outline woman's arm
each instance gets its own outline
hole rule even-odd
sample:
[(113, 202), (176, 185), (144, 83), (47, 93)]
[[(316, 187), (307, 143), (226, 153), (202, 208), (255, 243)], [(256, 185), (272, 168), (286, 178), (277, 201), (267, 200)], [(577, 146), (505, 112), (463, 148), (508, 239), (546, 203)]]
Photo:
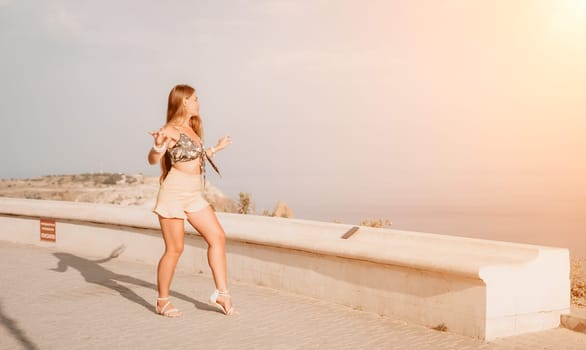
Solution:
[(162, 156), (164, 156), (170, 138), (166, 133), (166, 128), (164, 127), (154, 132), (148, 131), (153, 136), (153, 140), (154, 144), (149, 151), (147, 158), (150, 165), (153, 165), (159, 162)]
[(148, 154), (148, 161), (151, 166), (160, 162), (160, 160), (165, 153), (165, 149), (161, 152), (156, 151), (153, 146), (151, 148)]
[(232, 143), (231, 137), (229, 135), (222, 137), (214, 147), (211, 147), (205, 150), (206, 153), (210, 158), (214, 156), (218, 151), (222, 150), (230, 144)]

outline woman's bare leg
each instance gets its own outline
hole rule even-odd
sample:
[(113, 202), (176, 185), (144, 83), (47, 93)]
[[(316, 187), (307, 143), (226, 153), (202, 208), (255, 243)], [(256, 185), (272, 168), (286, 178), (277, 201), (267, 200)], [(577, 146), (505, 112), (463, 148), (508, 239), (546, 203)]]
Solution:
[[(159, 215), (159, 220), (162, 231), (165, 244), (165, 251), (158, 264), (157, 277), (158, 292), (160, 298), (168, 297), (171, 283), (178, 260), (182, 253), (184, 248), (184, 220), (177, 218), (164, 218)], [(161, 308), (168, 301), (164, 300), (159, 300), (158, 304)], [(171, 304), (166, 309), (172, 309)]]
[[(225, 244), (226, 240), (224, 231), (218, 220), (216, 215), (211, 206), (208, 206), (201, 210), (187, 214), (188, 221), (202, 236), (208, 244), (207, 256), (209, 265), (211, 269), (216, 288), (221, 291), (227, 291), (227, 286), (226, 255)], [(226, 310), (229, 310), (231, 306), (230, 298), (219, 295), (217, 302), (223, 305)]]

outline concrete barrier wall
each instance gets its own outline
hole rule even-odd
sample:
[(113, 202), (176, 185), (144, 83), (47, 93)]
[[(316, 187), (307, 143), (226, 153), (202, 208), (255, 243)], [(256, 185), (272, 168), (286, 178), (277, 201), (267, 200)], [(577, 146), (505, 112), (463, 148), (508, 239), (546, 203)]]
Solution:
[[(226, 232), (229, 280), (260, 285), (313, 297), (431, 327), (443, 325), (450, 331), (486, 340), (511, 335), (557, 327), (560, 321), (560, 314), (568, 311), (570, 299), (569, 252), (564, 249), (405, 231), (362, 227), (349, 239), (339, 238), (352, 226), (303, 220), (216, 213)], [(0, 203), (0, 240), (52, 247), (65, 251), (102, 258), (121, 251), (119, 258), (156, 265), (164, 248), (156, 216), (144, 208), (82, 203), (1, 198)], [(206, 254), (207, 244), (190, 226), (186, 226), (186, 247), (177, 268), (195, 273), (210, 274)], [(57, 223), (57, 240), (53, 243), (40, 241), (39, 218), (55, 218)]]

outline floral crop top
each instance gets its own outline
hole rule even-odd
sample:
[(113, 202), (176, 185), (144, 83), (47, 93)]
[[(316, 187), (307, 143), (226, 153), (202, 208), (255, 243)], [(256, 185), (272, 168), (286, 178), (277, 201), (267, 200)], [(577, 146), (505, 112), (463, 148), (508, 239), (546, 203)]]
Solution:
[(179, 132), (179, 139), (173, 146), (168, 148), (167, 151), (172, 165), (178, 162), (185, 162), (199, 158), (201, 159), (200, 166), (200, 171), (204, 178), (204, 188), (205, 186), (205, 167), (206, 159), (210, 163), (217, 174), (221, 176), (220, 171), (208, 155), (206, 154), (203, 142), (200, 146), (186, 134), (180, 131)]
[(179, 162), (184, 162), (200, 158), (204, 161), (204, 153), (203, 144), (201, 147), (189, 137), (189, 136), (182, 132), (180, 132), (180, 136), (177, 142), (171, 147), (166, 151), (169, 153), (170, 159), (172, 164)]

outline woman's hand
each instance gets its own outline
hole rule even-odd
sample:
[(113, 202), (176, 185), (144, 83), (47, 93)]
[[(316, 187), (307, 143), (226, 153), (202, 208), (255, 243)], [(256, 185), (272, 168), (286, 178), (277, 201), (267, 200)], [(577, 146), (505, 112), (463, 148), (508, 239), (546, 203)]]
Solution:
[(151, 165), (155, 164), (159, 162), (164, 153), (167, 146), (167, 143), (170, 138), (166, 134), (162, 128), (156, 131), (148, 131), (149, 134), (153, 136), (154, 144), (149, 151), (148, 156), (148, 161)]
[(165, 132), (162, 128), (154, 132), (150, 131), (148, 133), (153, 136), (155, 146), (160, 147), (167, 143), (170, 138), (168, 135), (167, 136)]
[(216, 151), (222, 149), (226, 147), (232, 143), (232, 140), (230, 136), (228, 135), (225, 136), (219, 139), (217, 144), (214, 148)]

